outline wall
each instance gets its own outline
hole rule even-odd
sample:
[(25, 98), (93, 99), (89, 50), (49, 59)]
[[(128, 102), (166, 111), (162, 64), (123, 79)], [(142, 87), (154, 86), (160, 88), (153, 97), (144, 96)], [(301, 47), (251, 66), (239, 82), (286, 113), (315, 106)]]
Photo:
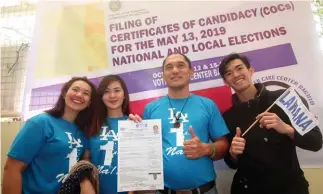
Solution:
[[(2, 163), (1, 170), (1, 174), (3, 174), (3, 169), (6, 158), (6, 153), (7, 153), (13, 139), (17, 133), (22, 123), (18, 122), (2, 122), (1, 125), (1, 165)], [(322, 194), (323, 188), (322, 180), (323, 178), (323, 169), (304, 169), (305, 175), (310, 184), (310, 194)], [(228, 170), (220, 170), (222, 171), (218, 171), (217, 186), (219, 193), (220, 194), (228, 194), (229, 192), (231, 182), (234, 171)]]

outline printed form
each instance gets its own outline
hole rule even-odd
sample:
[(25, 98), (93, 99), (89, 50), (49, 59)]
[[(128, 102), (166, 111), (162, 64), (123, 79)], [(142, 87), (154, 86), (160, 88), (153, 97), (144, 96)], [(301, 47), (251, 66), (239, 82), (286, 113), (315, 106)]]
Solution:
[(118, 126), (119, 126), (118, 133), (119, 140), (118, 141), (118, 192), (148, 190), (153, 190), (164, 189), (163, 163), (162, 144), (162, 128), (160, 119), (156, 119), (152, 120), (143, 120), (142, 122), (138, 123), (128, 120), (124, 121), (119, 121)]

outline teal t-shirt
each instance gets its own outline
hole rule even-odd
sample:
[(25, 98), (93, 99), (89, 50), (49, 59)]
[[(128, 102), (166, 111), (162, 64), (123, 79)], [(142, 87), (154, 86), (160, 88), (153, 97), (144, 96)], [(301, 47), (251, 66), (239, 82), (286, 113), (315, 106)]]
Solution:
[(100, 135), (91, 137), (89, 140), (89, 148), (91, 155), (91, 162), (98, 168), (99, 172), (100, 190), (100, 194), (117, 194), (117, 182), (118, 148), (118, 120), (126, 120), (127, 116), (116, 118), (110, 118), (106, 120), (108, 124), (105, 122), (100, 131)]
[(30, 119), (26, 123), (16, 136), (9, 151), (8, 156), (9, 156), (25, 163), (28, 165), (22, 174), (22, 186), (23, 194), (57, 194), (58, 191), (61, 185), (72, 166), (75, 165), (82, 155), (87, 146), (87, 140), (84, 134), (76, 125), (61, 118), (56, 118), (46, 113), (43, 113)]
[[(161, 119), (162, 123), (162, 140), (163, 154), (164, 178), (165, 186), (175, 190), (196, 188), (209, 182), (216, 178), (216, 174), (213, 166), (213, 162), (210, 158), (205, 156), (194, 160), (188, 159), (184, 153), (183, 148), (183, 142), (190, 139), (189, 127), (192, 126), (193, 130), (200, 140), (202, 142), (206, 143), (226, 135), (229, 131), (219, 110), (214, 102), (210, 99), (193, 94), (187, 98), (179, 99), (168, 99), (168, 97), (163, 97), (150, 103), (145, 107), (143, 119)], [(181, 127), (179, 128), (174, 127), (177, 118), (180, 118)]]

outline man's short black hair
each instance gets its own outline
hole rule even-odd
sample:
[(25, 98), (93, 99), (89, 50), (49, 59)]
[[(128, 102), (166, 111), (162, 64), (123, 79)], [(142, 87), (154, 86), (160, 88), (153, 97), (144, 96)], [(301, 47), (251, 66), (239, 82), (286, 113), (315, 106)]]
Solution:
[(224, 58), (221, 62), (219, 67), (219, 71), (222, 78), (224, 79), (224, 75), (226, 74), (228, 66), (230, 62), (236, 59), (240, 59), (247, 68), (248, 69), (250, 69), (251, 66), (247, 57), (245, 56), (240, 55), (236, 53), (233, 53), (229, 55)]
[(183, 56), (184, 60), (188, 63), (190, 70), (192, 68), (191, 61), (186, 55), (179, 53), (171, 53), (173, 54), (169, 54), (163, 61), (162, 67), (164, 71), (164, 66), (166, 61), (169, 56), (175, 55), (179, 55)]

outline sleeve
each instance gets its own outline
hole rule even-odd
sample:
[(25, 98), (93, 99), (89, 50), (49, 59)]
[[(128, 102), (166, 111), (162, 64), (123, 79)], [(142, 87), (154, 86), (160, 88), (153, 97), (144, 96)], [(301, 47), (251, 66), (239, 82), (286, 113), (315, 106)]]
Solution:
[[(317, 126), (310, 131), (302, 136), (295, 130), (294, 136), (294, 140), (295, 146), (296, 146), (303, 149), (311, 151), (319, 151), (322, 147), (322, 134), (319, 127)], [(299, 95), (299, 96), (304, 104), (306, 104), (306, 99), (303, 97)], [(288, 116), (287, 117), (291, 126), (292, 126)]]
[[(223, 117), (228, 127), (230, 132), (226, 135), (227, 139), (228, 139), (229, 147), (230, 149), (232, 141), (234, 136), (235, 136), (236, 131), (234, 126), (232, 124), (230, 127), (230, 122), (227, 117), (228, 117), (224, 112)], [(237, 169), (237, 167), (238, 167), (236, 162), (232, 160), (231, 156), (229, 152), (229, 148), (227, 152), (227, 153), (224, 158), (224, 160), (228, 167), (230, 167), (232, 169)]]
[(212, 140), (214, 140), (226, 135), (230, 132), (229, 131), (225, 122), (218, 108), (214, 102), (212, 102), (210, 108), (211, 108), (210, 113), (211, 111), (211, 116), (209, 120), (209, 127), (208, 125), (210, 135)]
[(44, 129), (37, 124), (37, 123), (32, 120), (29, 120), (19, 132), (15, 138), (13, 142), (9, 151), (8, 156), (9, 156), (23, 162), (27, 164), (29, 164), (38, 153), (45, 143), (46, 140), (44, 132)]
[(319, 151), (322, 147), (322, 134), (319, 128), (319, 127), (316, 126), (316, 127), (307, 133), (302, 136), (295, 130), (294, 135), (294, 142), (296, 146), (306, 150), (313, 151)]
[[(233, 160), (231, 157), (230, 152), (229, 154), (229, 149), (226, 155), (225, 154), (224, 160), (228, 167), (229, 167), (233, 169), (237, 169), (237, 163), (234, 161)], [(229, 147), (230, 149), (231, 145), (233, 138), (235, 134), (229, 133), (228, 135), (227, 133), (227, 138), (229, 143)]]
[[(311, 151), (319, 151), (322, 147), (322, 134), (319, 127), (317, 126), (310, 131), (302, 136), (295, 129), (294, 136), (294, 140), (293, 138), (294, 144), (294, 145), (302, 149), (308, 150)], [(292, 123), (289, 118), (287, 114), (279, 107), (277, 105), (278, 110), (278, 114), (277, 114), (285, 123), (291, 125), (289, 126), (293, 127)], [(301, 96), (299, 96), (303, 103), (304, 104), (306, 104), (306, 99)]]

